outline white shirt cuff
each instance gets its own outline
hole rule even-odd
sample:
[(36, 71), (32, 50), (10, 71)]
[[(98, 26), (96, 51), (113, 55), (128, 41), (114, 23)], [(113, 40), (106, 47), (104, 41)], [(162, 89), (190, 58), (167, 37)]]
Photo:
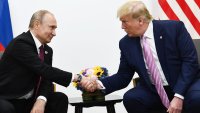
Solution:
[(103, 84), (100, 80), (97, 80), (97, 83), (102, 87), (99, 89), (105, 89), (104, 85)]
[(179, 98), (184, 100), (184, 97), (182, 95), (175, 93), (174, 97), (175, 96)]
[(40, 99), (45, 101), (46, 103), (47, 101), (46, 97), (42, 96), (40, 96), (36, 99)]

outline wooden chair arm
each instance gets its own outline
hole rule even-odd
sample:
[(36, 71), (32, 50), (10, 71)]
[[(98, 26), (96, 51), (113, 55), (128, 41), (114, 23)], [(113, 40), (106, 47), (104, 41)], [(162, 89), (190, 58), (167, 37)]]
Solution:
[(132, 80), (133, 82), (133, 86), (136, 87), (138, 83), (140, 78), (138, 77), (137, 77)]

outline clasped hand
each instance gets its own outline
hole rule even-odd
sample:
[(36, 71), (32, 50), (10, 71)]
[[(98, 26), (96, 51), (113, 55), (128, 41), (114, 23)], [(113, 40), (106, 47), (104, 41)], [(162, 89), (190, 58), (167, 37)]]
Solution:
[(99, 85), (97, 81), (98, 78), (96, 76), (86, 77), (83, 76), (81, 81), (79, 85), (81, 85), (81, 87), (85, 90), (89, 92), (93, 92), (97, 90)]

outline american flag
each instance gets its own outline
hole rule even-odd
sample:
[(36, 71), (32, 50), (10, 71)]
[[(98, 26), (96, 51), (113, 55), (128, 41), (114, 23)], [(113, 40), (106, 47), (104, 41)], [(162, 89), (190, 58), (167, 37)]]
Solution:
[(183, 21), (188, 31), (193, 39), (195, 39), (200, 38), (200, 0), (142, 0), (146, 5), (149, 10), (155, 19), (166, 20), (179, 20)]

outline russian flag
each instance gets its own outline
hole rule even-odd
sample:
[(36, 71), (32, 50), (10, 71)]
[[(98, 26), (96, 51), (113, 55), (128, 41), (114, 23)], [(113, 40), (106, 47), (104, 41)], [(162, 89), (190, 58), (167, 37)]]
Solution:
[(0, 52), (3, 52), (4, 51), (6, 47), (13, 38), (13, 35), (11, 22), (10, 13), (9, 9), (8, 0), (0, 0)]

